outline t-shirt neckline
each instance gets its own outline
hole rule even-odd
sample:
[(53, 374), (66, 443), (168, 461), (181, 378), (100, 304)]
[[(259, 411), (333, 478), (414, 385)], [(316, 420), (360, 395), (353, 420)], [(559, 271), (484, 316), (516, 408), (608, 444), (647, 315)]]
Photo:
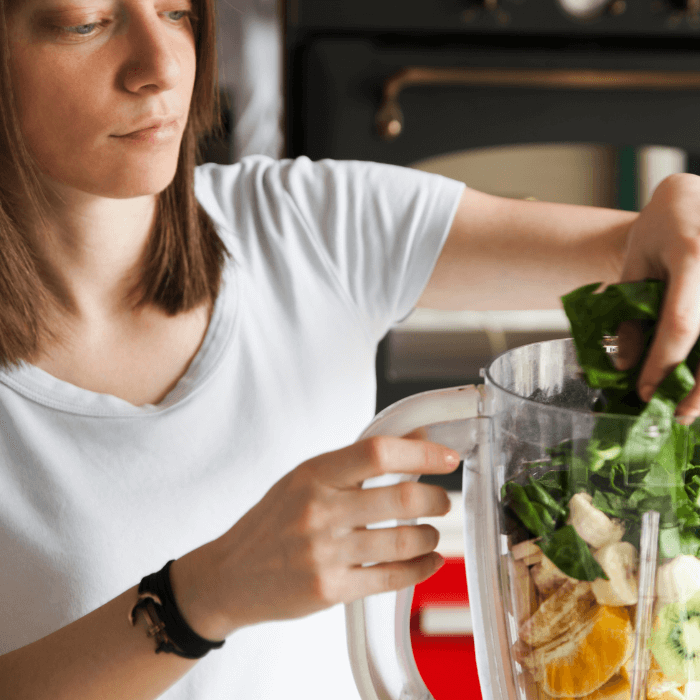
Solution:
[(121, 417), (136, 417), (168, 411), (183, 403), (199, 389), (219, 366), (235, 325), (238, 296), (237, 276), (233, 272), (233, 266), (229, 260), (222, 271), (221, 286), (202, 343), (184, 374), (170, 392), (158, 403), (138, 406), (113, 395), (91, 391), (60, 379), (34, 365), (23, 361), (11, 368), (0, 369), (0, 382), (27, 398), (53, 409), (86, 416)]

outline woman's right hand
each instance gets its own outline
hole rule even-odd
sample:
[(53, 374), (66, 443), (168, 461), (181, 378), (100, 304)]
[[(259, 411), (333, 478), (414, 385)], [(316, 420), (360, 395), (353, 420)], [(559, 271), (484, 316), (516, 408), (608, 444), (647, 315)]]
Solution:
[(301, 617), (339, 603), (346, 603), (372, 594), (401, 589), (426, 579), (442, 565), (442, 557), (434, 551), (440, 535), (430, 524), (366, 530), (367, 525), (395, 519), (401, 520), (446, 514), (451, 506), (446, 491), (440, 487), (411, 481), (384, 487), (361, 489), (365, 479), (391, 473), (442, 474), (454, 471), (460, 461), (457, 453), (434, 443), (409, 438), (373, 437), (306, 461), (279, 480), (262, 499), (225, 534), (173, 563), (171, 570), (174, 593), (185, 618), (199, 634), (212, 640), (222, 639), (239, 627), (266, 621)]

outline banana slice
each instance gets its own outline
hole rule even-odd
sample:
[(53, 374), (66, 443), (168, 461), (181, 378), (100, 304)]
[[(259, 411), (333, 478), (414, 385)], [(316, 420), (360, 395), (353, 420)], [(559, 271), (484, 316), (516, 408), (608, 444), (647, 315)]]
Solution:
[(591, 588), (599, 604), (614, 606), (635, 605), (638, 600), (638, 583), (636, 574), (638, 561), (638, 554), (636, 548), (629, 542), (617, 542), (605, 546), (595, 552), (593, 556), (603, 569), (609, 580), (599, 578), (591, 583)]
[(542, 646), (565, 634), (567, 630), (585, 618), (587, 612), (591, 609), (595, 602), (589, 582), (568, 581), (534, 611), (536, 612), (520, 626), (519, 633), (520, 638), (527, 644), (534, 647)]
[(530, 573), (538, 591), (543, 598), (547, 598), (565, 583), (569, 581), (578, 581), (563, 573), (549, 558), (543, 555), (541, 562), (533, 566)]
[(661, 605), (672, 602), (684, 602), (690, 599), (700, 588), (700, 560), (690, 555), (680, 555), (658, 568), (656, 582), (657, 604)]
[(541, 563), (544, 558), (544, 554), (540, 551), (538, 554), (534, 554), (524, 557), (521, 561), (529, 567), (537, 564)]
[(580, 647), (582, 639), (588, 634), (593, 624), (592, 612), (596, 610), (594, 606), (574, 621), (563, 634), (550, 640), (546, 644), (535, 647), (529, 646), (521, 639), (516, 651), (516, 659), (533, 674), (535, 680), (541, 680), (545, 667), (552, 661), (572, 654)]
[(624, 526), (621, 522), (611, 519), (604, 513), (592, 505), (592, 497), (586, 493), (578, 493), (571, 498), (568, 505), (569, 509), (569, 517), (567, 523), (573, 526), (580, 537), (596, 550), (608, 544), (619, 542), (624, 534)]
[(513, 569), (512, 572), (514, 591), (515, 616), (519, 626), (526, 620), (531, 617), (537, 608), (537, 599), (534, 584), (530, 575), (528, 566), (521, 560), (512, 562)]
[(537, 539), (532, 539), (518, 543), (511, 548), (511, 554), (515, 560), (524, 562), (527, 566), (531, 566), (540, 563), (544, 556), (542, 551), (536, 543)]
[(538, 538), (524, 541), (517, 544), (512, 547), (511, 552), (512, 555), (515, 560), (526, 559), (534, 555), (542, 556), (542, 551), (536, 543)]

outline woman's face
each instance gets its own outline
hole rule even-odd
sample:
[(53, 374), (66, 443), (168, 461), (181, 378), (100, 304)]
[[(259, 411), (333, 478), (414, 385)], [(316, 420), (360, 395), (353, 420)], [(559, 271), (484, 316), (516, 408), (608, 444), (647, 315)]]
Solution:
[[(176, 172), (181, 139), (186, 125), (194, 83), (196, 63), (194, 35), (188, 12), (193, 9), (191, 0), (18, 0), (8, 22), (12, 79), (23, 133), (29, 148), (45, 174), (56, 181), (83, 192), (111, 198), (127, 198), (159, 193), (169, 185)], [(118, 137), (141, 128), (144, 123), (162, 118), (167, 122), (178, 120), (173, 129), (145, 136), (140, 140)]]

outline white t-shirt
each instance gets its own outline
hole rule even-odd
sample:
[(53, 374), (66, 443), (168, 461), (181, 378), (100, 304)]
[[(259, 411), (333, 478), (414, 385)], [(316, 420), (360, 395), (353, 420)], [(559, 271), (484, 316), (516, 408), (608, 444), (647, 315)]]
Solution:
[[(285, 474), (309, 457), (352, 443), (374, 415), (376, 344), (392, 324), (408, 314), (424, 290), (453, 218), (464, 184), (438, 176), (387, 165), (347, 161), (274, 160), (256, 155), (233, 165), (205, 164), (196, 169), (195, 192), (233, 254), (203, 344), (179, 384), (157, 405), (135, 406), (114, 396), (92, 392), (60, 380), (29, 364), (0, 374), (0, 649), (3, 654), (47, 635), (105, 603), (166, 563), (223, 534)], [(162, 697), (171, 700), (357, 699), (346, 647), (344, 609), (338, 606), (302, 619), (249, 626), (232, 633), (221, 650), (212, 651)]]

